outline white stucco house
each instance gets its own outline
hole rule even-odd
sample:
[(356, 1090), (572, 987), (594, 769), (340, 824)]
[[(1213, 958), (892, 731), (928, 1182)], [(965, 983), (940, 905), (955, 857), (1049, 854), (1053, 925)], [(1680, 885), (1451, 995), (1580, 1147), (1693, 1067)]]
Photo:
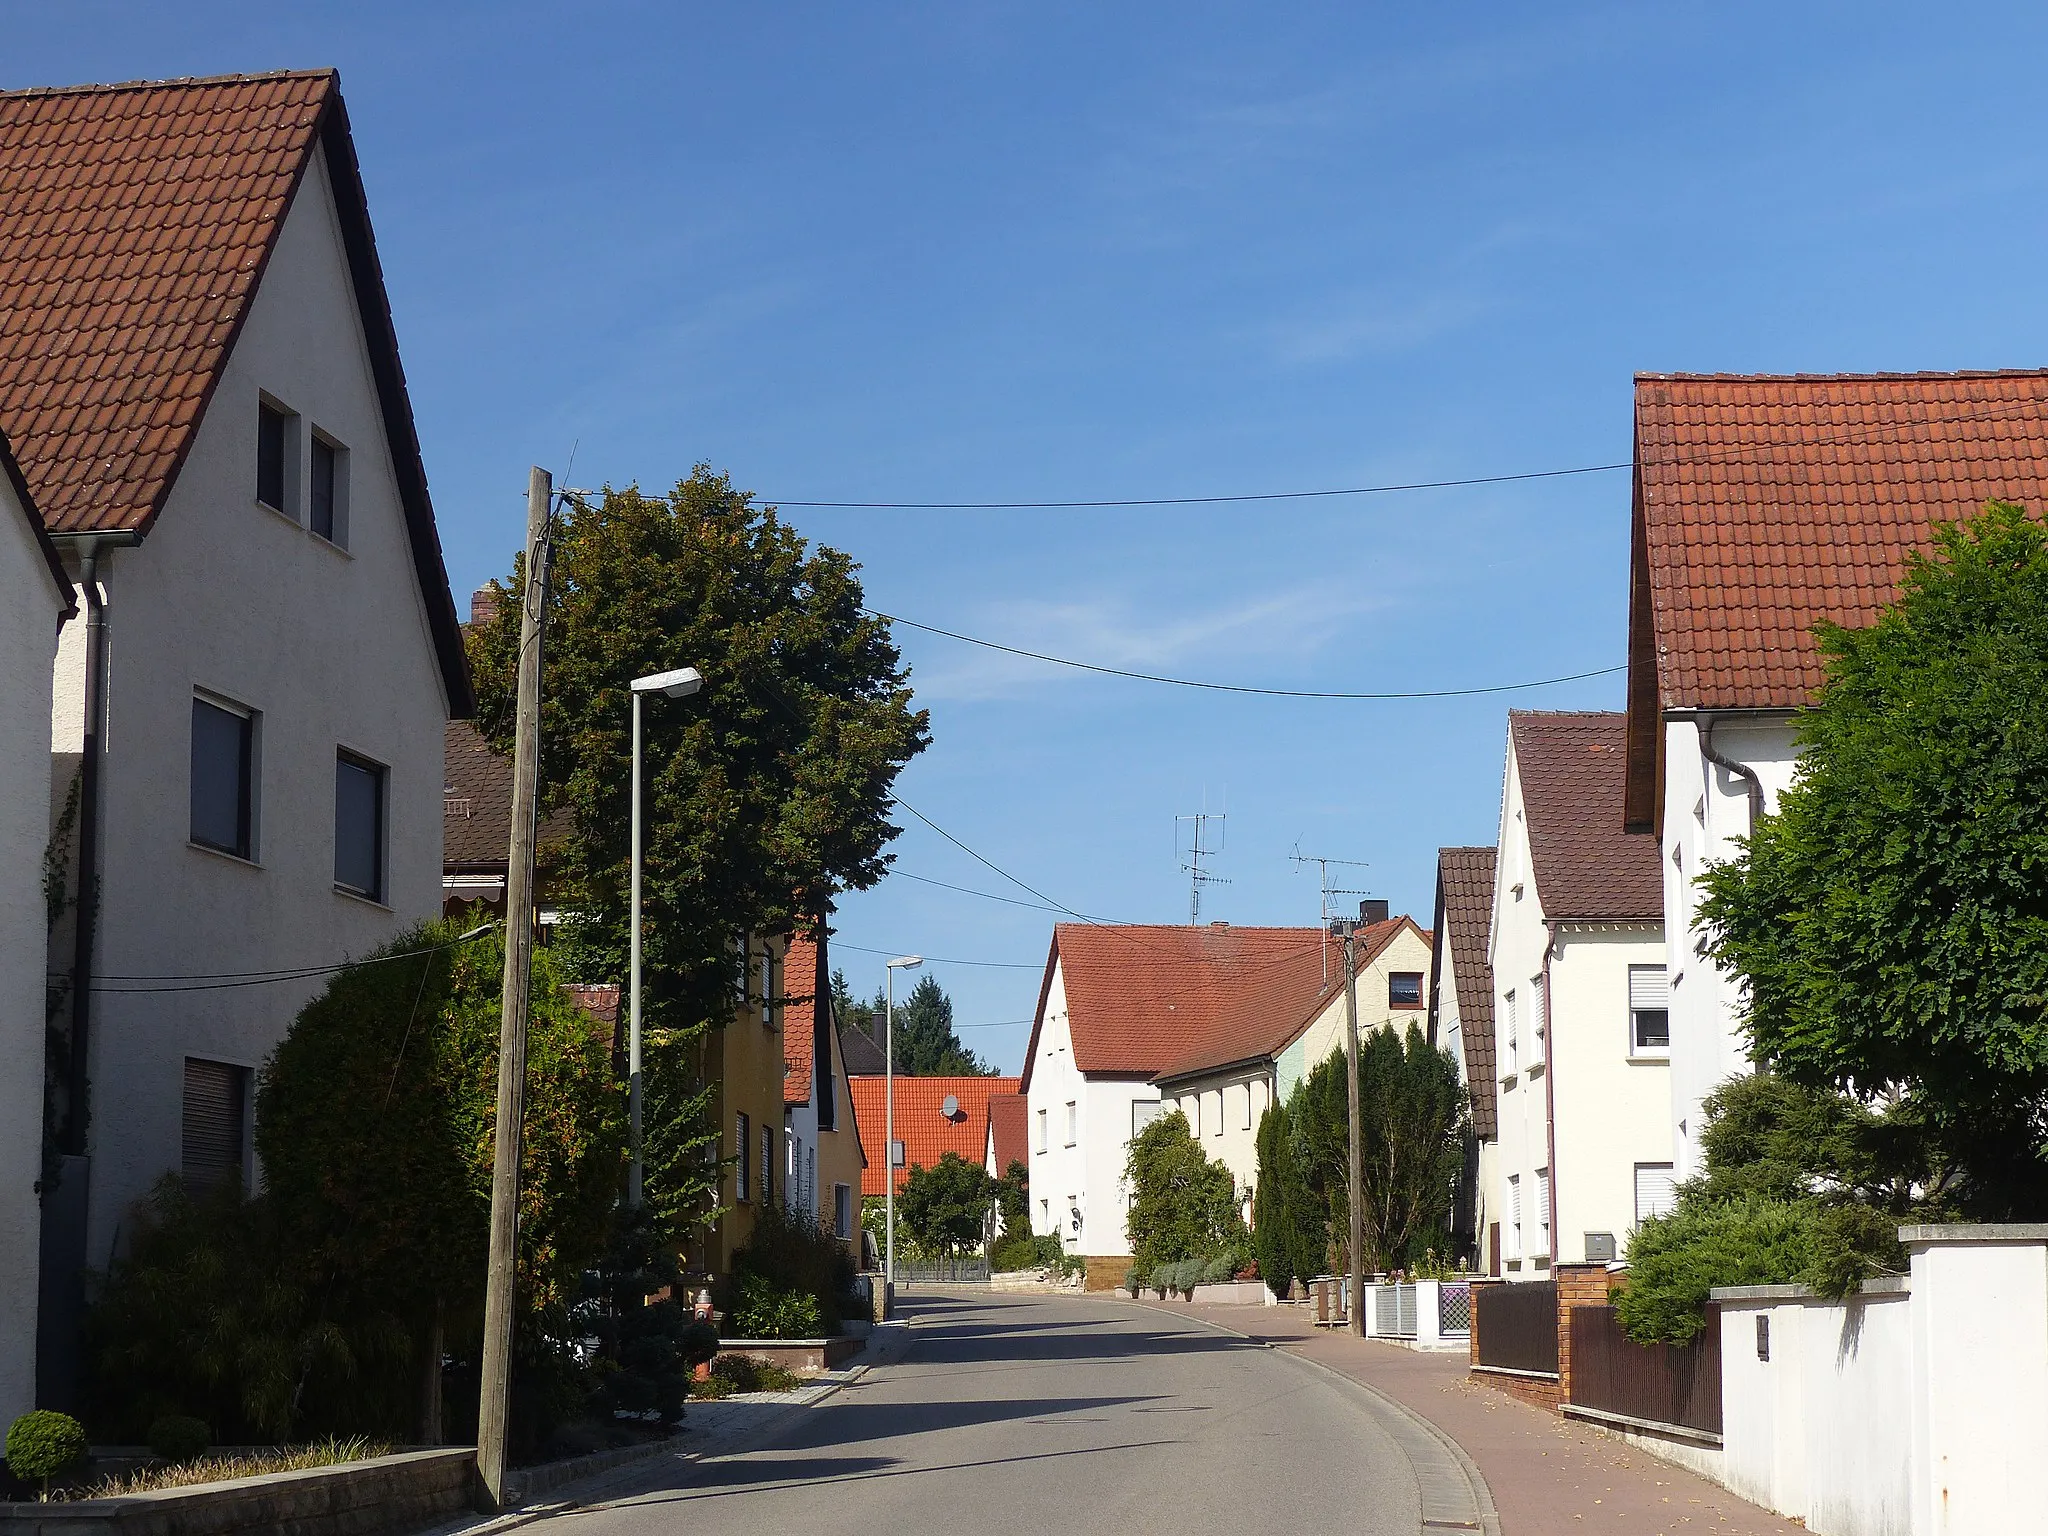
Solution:
[[(1248, 980), (1241, 994), (1202, 1039), (1153, 1078), (1164, 1104), (1181, 1110), (1207, 1155), (1228, 1165), (1245, 1195), (1247, 1220), (1258, 1179), (1257, 1130), (1267, 1105), (1285, 1101), (1317, 1065), (1344, 1050), (1347, 1025), (1341, 939), (1331, 938), (1313, 957), (1306, 952)], [(1355, 936), (1354, 957), (1359, 1034), (1425, 1022), (1430, 970), (1430, 935), (1407, 916), (1386, 917), (1384, 902), (1377, 902)]]
[[(1292, 987), (1305, 1005), (1320, 986), (1323, 936), (1317, 928), (1256, 928), (1214, 923), (1201, 926), (1059, 924), (1054, 931), (1019, 1088), (1025, 1099), (1033, 1231), (1060, 1234), (1068, 1253), (1088, 1258), (1088, 1285), (1107, 1289), (1121, 1282), (1131, 1250), (1124, 1223), (1130, 1197), (1124, 1173), (1129, 1141), (1162, 1109), (1155, 1075), (1231, 1026), (1247, 1009), (1263, 1009), (1277, 991)], [(1245, 1124), (1249, 1077), (1234, 1096), (1221, 1089), (1223, 1124)]]
[(1501, 1271), (1510, 1281), (1544, 1278), (1554, 1261), (1590, 1262), (1619, 1259), (1638, 1220), (1669, 1208), (1673, 1173), (1662, 890), (1655, 837), (1623, 830), (1624, 718), (1620, 713), (1513, 712), (1510, 716), (1487, 960), (1492, 973), (1498, 1146), (1488, 1203), (1501, 1227)]
[(37, 1188), (42, 1175), (47, 921), (43, 858), (50, 836), (48, 805), (49, 760), (44, 736), (52, 699), (52, 668), (61, 627), (76, 614), (75, 598), (54, 545), (47, 536), (6, 436), (0, 432), (0, 1296), (12, 1299), (0, 1309), (0, 1424), (35, 1407), (35, 1340), (40, 1214)]
[(75, 1373), (80, 1269), (108, 1265), (140, 1199), (168, 1172), (197, 1187), (255, 1182), (253, 1076), (329, 966), (371, 949), (440, 909), (443, 723), (471, 709), (469, 681), (355, 153), (336, 75), (317, 72), (0, 93), (0, 426), (77, 593), (83, 621), (66, 627), (54, 664), (46, 804), (81, 790), (70, 877), (99, 900), (53, 935), (48, 966), (65, 989), (52, 1132), (64, 1156), (42, 1209), (41, 1397), (61, 1407)]
[(1927, 549), (1934, 525), (1969, 518), (1993, 497), (2020, 502), (2038, 515), (2048, 506), (2048, 371), (1774, 377), (1644, 374), (1636, 377), (1625, 820), (1631, 831), (1658, 839), (1670, 982), (1671, 1106), (1677, 1176), (1699, 1172), (1700, 1102), (1719, 1082), (1750, 1070), (1739, 985), (1705, 957), (1694, 882), (1703, 869), (1735, 853), (1759, 815), (1773, 813), (1796, 771), (1795, 712), (1813, 699), (1824, 677), (1814, 631), (1820, 621), (1867, 626), (1895, 595), (1909, 552)]
[(1472, 1143), (1453, 1221), (1453, 1241), (1491, 1274), (1499, 1275), (1499, 1216), (1489, 1197), (1496, 1185), (1499, 1144), (1494, 1046), (1493, 979), (1488, 956), (1488, 938), (1492, 919), (1496, 849), (1492, 847), (1449, 847), (1440, 849), (1433, 918), (1428, 1020), (1428, 1039), (1452, 1053), (1470, 1095)]

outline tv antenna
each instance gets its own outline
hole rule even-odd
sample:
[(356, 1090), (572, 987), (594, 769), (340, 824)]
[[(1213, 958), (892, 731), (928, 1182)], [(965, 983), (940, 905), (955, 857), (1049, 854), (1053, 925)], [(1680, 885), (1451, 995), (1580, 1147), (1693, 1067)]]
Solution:
[(1330, 867), (1370, 867), (1366, 861), (1357, 861), (1301, 854), (1298, 840), (1290, 857), (1297, 869), (1312, 863), (1318, 867), (1321, 896), (1319, 925), (1322, 935), (1323, 982), (1326, 989), (1329, 983), (1329, 936), (1331, 919), (1338, 915), (1329, 905), (1331, 896), (1370, 896), (1369, 890), (1334, 887), (1330, 884)]
[[(1197, 813), (1176, 816), (1176, 854), (1183, 859), (1180, 870), (1189, 876), (1191, 884), (1190, 926), (1199, 924), (1203, 888), (1207, 885), (1231, 883), (1205, 868), (1202, 861), (1220, 856), (1226, 847), (1226, 814), (1221, 812), (1211, 813), (1204, 810)], [(1180, 846), (1179, 828), (1182, 823), (1190, 824), (1192, 836), (1185, 852)]]

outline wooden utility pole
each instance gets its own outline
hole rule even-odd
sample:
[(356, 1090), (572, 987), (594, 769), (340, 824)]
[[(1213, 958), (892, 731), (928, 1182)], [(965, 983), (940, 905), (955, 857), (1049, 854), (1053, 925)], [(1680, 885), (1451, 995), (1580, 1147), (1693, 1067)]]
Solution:
[(529, 518), (520, 632), (510, 844), (505, 895), (505, 947), (501, 1007), (501, 1035), (478, 1434), (478, 1469), (489, 1513), (504, 1510), (510, 1371), (516, 1301), (517, 1222), (530, 988), (542, 645), (550, 552), (551, 474), (536, 466), (530, 472), (528, 500)]
[(1360, 1093), (1358, 1075), (1359, 1040), (1355, 966), (1355, 923), (1342, 919), (1343, 960), (1346, 995), (1346, 1054), (1348, 1110), (1349, 1262), (1348, 1327), (1351, 1335), (1362, 1338), (1365, 1333), (1363, 1298), (1363, 1209)]

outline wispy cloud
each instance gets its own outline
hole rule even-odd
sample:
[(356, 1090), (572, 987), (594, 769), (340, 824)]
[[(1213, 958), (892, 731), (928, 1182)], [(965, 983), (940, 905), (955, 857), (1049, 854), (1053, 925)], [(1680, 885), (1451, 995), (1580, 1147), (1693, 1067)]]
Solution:
[[(1324, 578), (1225, 605), (1151, 615), (1140, 612), (1127, 596), (1053, 602), (1011, 602), (991, 605), (948, 626), (1024, 650), (1133, 671), (1269, 686), (1291, 686), (1303, 669), (1345, 639), (1350, 621), (1385, 606), (1385, 600), (1362, 593), (1358, 582)], [(907, 630), (898, 635), (917, 655), (912, 683), (921, 699), (971, 701), (1011, 698), (1055, 686), (1073, 687), (1080, 682), (1112, 684), (1114, 679)]]

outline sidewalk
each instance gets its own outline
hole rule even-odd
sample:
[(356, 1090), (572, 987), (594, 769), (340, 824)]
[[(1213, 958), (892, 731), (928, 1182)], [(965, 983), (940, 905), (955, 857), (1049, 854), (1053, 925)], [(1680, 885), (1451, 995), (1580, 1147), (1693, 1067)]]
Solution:
[(1593, 1536), (1797, 1536), (1804, 1527), (1741, 1500), (1726, 1490), (1585, 1424), (1520, 1403), (1469, 1378), (1464, 1354), (1424, 1353), (1377, 1341), (1353, 1339), (1341, 1330), (1313, 1329), (1304, 1308), (1165, 1304), (1171, 1310), (1214, 1323), (1338, 1371), (1419, 1413), (1449, 1435), (1472, 1457), (1489, 1486), (1505, 1536), (1554, 1536), (1563, 1532)]

